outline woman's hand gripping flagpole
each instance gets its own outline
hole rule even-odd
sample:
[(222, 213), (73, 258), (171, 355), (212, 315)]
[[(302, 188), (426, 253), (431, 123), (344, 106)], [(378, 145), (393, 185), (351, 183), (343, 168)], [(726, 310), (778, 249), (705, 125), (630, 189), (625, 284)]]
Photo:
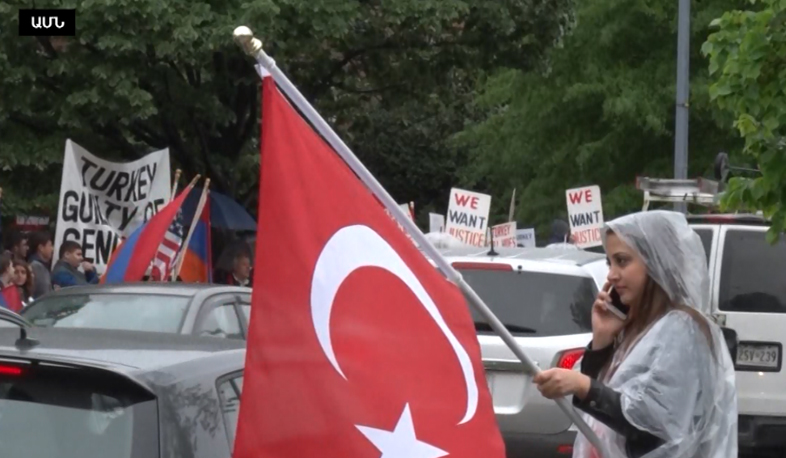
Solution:
[[(303, 115), (323, 137), (366, 186), (383, 204), (399, 224), (403, 226), (414, 241), (436, 264), (448, 280), (456, 284), (469, 299), (471, 304), (483, 317), (523, 364), (524, 372), (533, 377), (541, 371), (524, 352), (507, 329), (465, 280), (427, 239), (413, 221), (409, 219), (396, 202), (362, 163), (277, 66), (274, 60), (266, 54), (259, 39), (255, 38), (252, 31), (248, 27), (242, 26), (235, 29), (233, 35), (236, 42), (249, 56), (253, 57), (264, 70), (268, 72), (280, 88)], [(602, 454), (606, 458), (611, 458), (605, 448), (592, 430), (583, 420), (566, 398), (555, 400), (559, 406), (578, 428)]]

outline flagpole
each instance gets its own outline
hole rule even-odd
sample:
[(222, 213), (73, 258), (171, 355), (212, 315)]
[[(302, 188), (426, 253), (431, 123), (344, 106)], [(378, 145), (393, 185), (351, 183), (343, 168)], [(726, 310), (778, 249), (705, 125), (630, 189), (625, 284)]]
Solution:
[(176, 196), (179, 181), (182, 171), (181, 169), (176, 169), (175, 176), (172, 187), (170, 197), (170, 201), (174, 199)]
[[(447, 278), (459, 287), (462, 292), (469, 298), (471, 304), (482, 316), (523, 364), (525, 372), (533, 376), (542, 371), (524, 352), (504, 325), (464, 279), (429, 241), (416, 225), (414, 221), (410, 220), (396, 202), (349, 148), (278, 67), (273, 59), (266, 54), (259, 39), (255, 38), (252, 31), (248, 27), (242, 26), (235, 29), (233, 38), (246, 54), (254, 58), (263, 69), (270, 73), (274, 80), (291, 101), (376, 197), (380, 200), (400, 225), (402, 225), (427, 256), (431, 258)], [(604, 446), (566, 398), (556, 399), (557, 404), (604, 457), (611, 458)]]
[(185, 257), (185, 253), (188, 248), (191, 239), (196, 226), (201, 216), (209, 196), (209, 191), (210, 179), (206, 178), (201, 196), (198, 204), (186, 238), (178, 255), (172, 277), (173, 279), (177, 278), (182, 268)]
[[(178, 186), (178, 182), (181, 174), (181, 170), (177, 168), (175, 182), (172, 189), (172, 193), (170, 199), (170, 204), (176, 197), (176, 193)], [(191, 181), (183, 192), (190, 192), (202, 175), (197, 174)], [(156, 257), (151, 260), (149, 268), (152, 274), (152, 269), (154, 265)], [(166, 282), (166, 276), (163, 272), (161, 277), (160, 282)]]
[(514, 221), (515, 207), (515, 202), (516, 188), (514, 188), (511, 198), (509, 210), (509, 218), (508, 222), (512, 222)]

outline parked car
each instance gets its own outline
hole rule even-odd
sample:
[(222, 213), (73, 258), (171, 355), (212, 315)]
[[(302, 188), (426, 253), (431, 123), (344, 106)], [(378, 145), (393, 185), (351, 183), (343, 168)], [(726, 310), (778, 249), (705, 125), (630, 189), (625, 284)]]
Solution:
[(132, 331), (56, 328), (30, 328), (25, 336), (20, 334), (19, 323), (4, 309), (0, 315), (3, 324), (0, 328), (0, 446), (3, 458), (78, 458), (98, 456), (105, 458), (222, 458), (231, 457), (243, 380), (245, 342), (229, 339), (211, 339), (182, 335)]
[[(554, 367), (574, 368), (583, 355), (584, 349), (591, 340), (591, 308), (599, 290), (605, 284), (608, 269), (604, 255), (585, 251), (556, 248), (522, 248), (496, 249), (497, 255), (490, 255), (488, 249), (462, 248), (441, 250), (442, 254), (461, 274), (503, 323), (532, 360), (542, 369)], [(576, 433), (575, 427), (554, 401), (544, 398), (531, 384), (518, 359), (472, 308), (496, 416), (504, 438), (508, 457), (534, 456), (542, 458), (571, 456)]]
[(692, 215), (687, 218), (701, 238), (707, 255), (711, 281), (712, 311), (721, 325), (736, 331), (738, 340), (735, 362), (739, 419), (739, 444), (741, 452), (748, 452), (760, 456), (771, 452), (779, 456), (786, 454), (786, 373), (783, 367), (783, 347), (786, 342), (786, 283), (782, 274), (786, 271), (786, 241), (783, 237), (774, 245), (767, 243), (765, 234), (769, 228), (769, 222), (760, 216), (736, 214), (732, 215), (716, 215)]
[(110, 285), (92, 285), (66, 288), (51, 292), (37, 300), (23, 310), (20, 314), (36, 326), (64, 328), (85, 328), (187, 334), (238, 339), (245, 339), (251, 312), (251, 289), (242, 287), (200, 284), (172, 283), (168, 282), (156, 283), (147, 282)]

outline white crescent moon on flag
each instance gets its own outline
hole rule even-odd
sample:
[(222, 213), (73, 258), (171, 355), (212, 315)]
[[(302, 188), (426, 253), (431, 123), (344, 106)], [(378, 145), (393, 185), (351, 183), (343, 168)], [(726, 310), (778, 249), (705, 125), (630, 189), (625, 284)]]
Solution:
[(321, 347), (327, 358), (338, 373), (345, 379), (347, 378), (338, 363), (333, 347), (330, 332), (330, 319), (335, 297), (340, 287), (348, 276), (357, 269), (364, 267), (378, 267), (392, 273), (408, 286), (448, 340), (455, 353), (464, 376), (467, 394), (466, 414), (459, 424), (464, 424), (473, 418), (476, 412), (478, 401), (478, 387), (470, 357), (443, 319), (438, 308), (415, 275), (398, 254), (381, 236), (369, 227), (361, 225), (343, 227), (331, 237), (324, 247), (317, 261), (311, 284), (311, 309), (314, 328)]

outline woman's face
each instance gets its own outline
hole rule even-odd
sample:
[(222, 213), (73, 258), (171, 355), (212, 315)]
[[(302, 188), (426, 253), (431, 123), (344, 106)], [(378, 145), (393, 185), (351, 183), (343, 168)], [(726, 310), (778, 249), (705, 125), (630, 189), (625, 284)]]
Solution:
[(622, 302), (634, 309), (640, 304), (648, 277), (646, 266), (638, 254), (611, 231), (607, 236), (606, 245), (606, 250), (609, 267), (608, 280), (619, 294)]
[(19, 286), (24, 286), (27, 281), (27, 271), (25, 267), (21, 266), (14, 266), (15, 273), (14, 278), (14, 283)]

